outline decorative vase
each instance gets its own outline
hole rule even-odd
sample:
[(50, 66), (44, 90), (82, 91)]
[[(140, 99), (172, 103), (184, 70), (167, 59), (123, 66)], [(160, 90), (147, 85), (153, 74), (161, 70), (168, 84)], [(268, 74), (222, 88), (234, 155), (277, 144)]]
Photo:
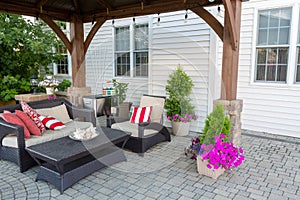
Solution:
[(220, 175), (224, 173), (225, 169), (221, 169), (221, 168), (213, 170), (208, 168), (206, 165), (207, 163), (207, 161), (202, 162), (202, 158), (199, 154), (197, 157), (197, 169), (199, 174), (204, 175), (210, 177), (214, 179), (217, 179)]
[(50, 95), (53, 94), (54, 94), (54, 87), (47, 87), (45, 88), (46, 90), (46, 94)]
[(177, 136), (184, 136), (188, 135), (189, 132), (190, 122), (176, 122), (172, 121), (172, 126), (173, 134)]

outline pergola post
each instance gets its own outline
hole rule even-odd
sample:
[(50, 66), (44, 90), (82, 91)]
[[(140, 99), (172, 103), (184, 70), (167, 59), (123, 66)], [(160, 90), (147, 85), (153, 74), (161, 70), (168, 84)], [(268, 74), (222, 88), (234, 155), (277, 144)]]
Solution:
[(223, 43), (222, 73), (221, 92), (221, 99), (214, 102), (223, 104), (227, 114), (230, 116), (231, 122), (231, 139), (235, 145), (240, 145), (241, 129), (241, 116), (243, 101), (237, 99), (238, 68), (239, 54), (240, 28), (241, 20), (241, 0), (224, 0), (225, 16), (224, 22)]
[(83, 96), (91, 94), (91, 88), (87, 87), (86, 86), (86, 75), (85, 56), (84, 33), (84, 24), (82, 20), (79, 16), (75, 15), (74, 15), (70, 24), (70, 33), (72, 49), (71, 55), (72, 65), (72, 75), (73, 87), (69, 88), (68, 90), (68, 94), (70, 98), (70, 101), (77, 106), (81, 106), (82, 104), (82, 98)]

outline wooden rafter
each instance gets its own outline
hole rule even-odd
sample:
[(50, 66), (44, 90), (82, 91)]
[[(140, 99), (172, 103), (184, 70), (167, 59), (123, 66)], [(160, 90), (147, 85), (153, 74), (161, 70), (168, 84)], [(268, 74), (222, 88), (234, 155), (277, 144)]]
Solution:
[[(30, 4), (21, 3), (17, 4), (14, 2), (0, 2), (0, 12), (8, 12), (16, 14), (31, 16), (35, 17), (38, 14), (36, 13), (40, 13), (40, 7), (39, 9), (36, 5)], [(43, 13), (47, 13), (48, 16), (55, 16), (56, 21), (57, 20), (66, 21), (70, 21), (70, 13), (68, 13), (62, 10), (47, 10), (43, 9)]]
[(231, 42), (233, 50), (235, 50), (236, 49), (238, 44), (237, 43), (236, 27), (234, 11), (230, 0), (223, 0), (225, 10), (229, 17), (230, 29), (229, 29), (231, 37)]
[(80, 13), (80, 8), (78, 0), (73, 0), (74, 8), (75, 6), (76, 13)]
[(41, 0), (37, 2), (36, 7), (40, 9), (43, 5), (47, 3), (48, 0)]
[(99, 20), (98, 20), (94, 26), (93, 26), (88, 35), (84, 43), (84, 52), (86, 53), (89, 46), (93, 38), (99, 29), (103, 24), (106, 20), (104, 18)]
[(106, 0), (96, 0), (98, 4), (99, 4), (110, 10), (110, 11), (114, 9), (113, 8)]
[[(174, 2), (170, 1), (154, 1), (147, 5), (145, 3), (142, 11), (141, 6), (142, 5), (138, 4), (130, 6), (117, 7), (110, 11), (108, 17), (106, 11), (102, 11), (94, 13), (94, 17), (99, 18), (106, 17), (104, 18), (109, 19), (116, 18), (114, 19), (128, 17), (146, 15), (156, 13), (162, 13), (174, 11), (178, 11), (180, 10), (193, 8), (199, 6), (199, 4), (197, 3), (189, 3), (185, 4), (181, 3), (174, 4)], [(82, 17), (84, 22), (90, 21), (88, 22), (92, 21), (92, 17), (90, 14), (86, 14)]]
[(68, 50), (70, 53), (71, 55), (72, 51), (72, 45), (69, 40), (65, 34), (60, 28), (52, 19), (45, 15), (40, 15), (40, 17), (44, 22), (48, 24), (51, 29), (55, 32), (65, 45)]
[(198, 15), (213, 29), (222, 41), (223, 41), (223, 37), (224, 27), (222, 25), (212, 14), (202, 7), (195, 7), (197, 8), (192, 8), (191, 10)]

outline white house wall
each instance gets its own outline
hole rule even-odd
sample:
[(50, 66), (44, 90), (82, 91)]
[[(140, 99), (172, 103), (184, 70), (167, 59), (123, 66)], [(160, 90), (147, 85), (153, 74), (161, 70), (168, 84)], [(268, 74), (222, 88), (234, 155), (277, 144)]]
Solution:
[[(280, 1), (276, 0), (253, 0), (248, 2), (244, 2), (242, 5), (241, 38), (239, 68), (238, 87), (238, 98), (245, 100), (242, 115), (242, 128), (251, 130), (267, 132), (276, 134), (300, 137), (300, 85), (295, 84), (290, 80), (287, 84), (258, 83), (254, 82), (255, 51), (257, 18), (257, 10), (275, 8), (288, 6), (292, 7), (299, 4), (299, 0)], [(299, 17), (299, 12), (293, 15)], [(289, 64), (290, 68), (296, 66)]]
[[(113, 31), (112, 21), (110, 20), (103, 24), (103, 25), (98, 31), (91, 43), (86, 56), (86, 83), (89, 88), (90, 86), (92, 90), (92, 94), (97, 94), (102, 93), (102, 89), (103, 85), (108, 81), (115, 79), (121, 82), (129, 83), (127, 94), (125, 101), (129, 101), (135, 103), (133, 104), (138, 105), (142, 94), (148, 94), (148, 78), (136, 78), (118, 77), (114, 77), (113, 69), (114, 67), (114, 55), (113, 48), (114, 44)], [(115, 26), (129, 25), (133, 19), (128, 19), (116, 20)], [(91, 22), (85, 26), (86, 34), (87, 36), (87, 31), (89, 31), (91, 27)], [(139, 19), (148, 18), (148, 17), (143, 17)]]
[[(166, 95), (165, 88), (169, 74), (173, 72), (177, 67), (180, 64), (186, 72), (192, 79), (194, 83), (194, 86), (192, 94), (192, 102), (195, 106), (195, 111), (201, 117), (197, 122), (193, 122), (190, 130), (201, 132), (204, 125), (204, 121), (208, 111), (208, 98), (209, 92), (208, 88), (209, 72), (210, 58), (209, 60), (210, 42), (210, 28), (203, 20), (193, 13), (189, 11), (186, 23), (184, 20), (185, 11), (178, 12), (160, 14), (160, 24), (157, 26), (157, 14), (153, 18), (153, 23), (151, 49), (151, 74), (149, 84), (151, 93), (159, 95)], [(166, 125), (170, 125), (167, 121)]]

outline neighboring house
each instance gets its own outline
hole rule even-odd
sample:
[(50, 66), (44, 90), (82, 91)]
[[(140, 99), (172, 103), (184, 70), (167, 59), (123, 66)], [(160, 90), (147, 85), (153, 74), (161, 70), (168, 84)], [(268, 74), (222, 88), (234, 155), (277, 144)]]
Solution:
[[(87, 86), (91, 86), (93, 94), (101, 93), (103, 84), (108, 80), (115, 78), (122, 82), (129, 82), (129, 88), (126, 100), (137, 104), (142, 94), (147, 93), (159, 95), (165, 95), (165, 87), (169, 74), (180, 64), (194, 82), (192, 98), (196, 111), (200, 116), (200, 120), (192, 123), (191, 130), (201, 132), (204, 125), (205, 116), (212, 110), (212, 102), (220, 96), (222, 53), (222, 42), (203, 20), (189, 10), (185, 19), (186, 10), (156, 15), (107, 21), (98, 32), (90, 45), (86, 58), (86, 76)], [(300, 2), (296, 0), (283, 1), (273, 0), (251, 0), (242, 4), (241, 34), (238, 91), (238, 98), (244, 100), (244, 106), (242, 114), (242, 128), (246, 129), (300, 137), (300, 72), (300, 37), (299, 12)], [(223, 22), (222, 16), (223, 12), (218, 12), (216, 8), (207, 8)], [(87, 24), (85, 28), (89, 29), (92, 24)]]

